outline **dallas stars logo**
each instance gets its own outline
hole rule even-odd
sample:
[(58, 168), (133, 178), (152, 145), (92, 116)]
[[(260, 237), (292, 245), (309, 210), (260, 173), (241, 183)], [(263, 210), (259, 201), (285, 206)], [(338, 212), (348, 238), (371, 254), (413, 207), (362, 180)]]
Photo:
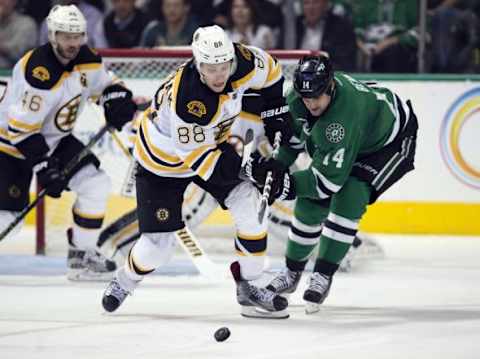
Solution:
[(327, 140), (332, 143), (338, 143), (344, 138), (345, 134), (345, 130), (343, 126), (341, 124), (337, 123), (332, 123), (327, 126), (325, 133)]

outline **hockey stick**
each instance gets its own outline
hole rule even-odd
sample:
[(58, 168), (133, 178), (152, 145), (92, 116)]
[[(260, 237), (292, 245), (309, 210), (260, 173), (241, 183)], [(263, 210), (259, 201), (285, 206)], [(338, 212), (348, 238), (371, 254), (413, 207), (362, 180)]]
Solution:
[[(259, 209), (258, 214), (258, 219), (259, 223), (263, 223), (265, 215), (269, 197), (270, 197), (271, 187), (273, 180), (273, 175), (271, 171), (268, 171), (264, 186)], [(275, 158), (278, 152), (280, 146), (281, 138), (281, 132), (276, 132), (275, 137), (273, 148), (272, 157)]]
[[(73, 169), (83, 158), (89, 154), (91, 149), (103, 136), (109, 129), (111, 127), (109, 125), (105, 125), (96, 133), (79, 153), (75, 157), (70, 160), (62, 171), (62, 173), (66, 178)], [(37, 197), (18, 214), (15, 218), (0, 234), (0, 241), (4, 239), (25, 217), (39, 202), (47, 193), (45, 188), (38, 193)]]

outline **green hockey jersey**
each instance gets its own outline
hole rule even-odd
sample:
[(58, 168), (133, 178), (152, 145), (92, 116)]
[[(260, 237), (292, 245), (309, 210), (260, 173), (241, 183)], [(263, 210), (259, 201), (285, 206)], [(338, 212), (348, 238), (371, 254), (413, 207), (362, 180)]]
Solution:
[(338, 192), (350, 175), (354, 164), (356, 160), (375, 152), (393, 141), (403, 125), (404, 109), (398, 97), (388, 89), (365, 84), (344, 73), (336, 72), (335, 77), (336, 89), (330, 105), (323, 114), (316, 118), (311, 115), (300, 97), (293, 88), (287, 93), (287, 101), (292, 115), (294, 134), (288, 146), (281, 147), (276, 158), (287, 167), (293, 163), (300, 152), (306, 151), (312, 160), (308, 168), (293, 173), (297, 197), (306, 197), (314, 199), (325, 199)]

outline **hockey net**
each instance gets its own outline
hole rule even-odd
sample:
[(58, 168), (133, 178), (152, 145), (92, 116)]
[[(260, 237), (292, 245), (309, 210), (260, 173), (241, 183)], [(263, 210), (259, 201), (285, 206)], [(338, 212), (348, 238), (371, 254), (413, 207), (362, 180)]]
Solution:
[[(191, 57), (191, 51), (187, 48), (167, 48), (151, 50), (139, 49), (131, 50), (105, 49), (99, 51), (103, 58), (107, 69), (126, 82), (136, 96), (151, 98), (164, 78)], [(66, 243), (66, 237), (65, 232), (72, 220), (71, 208), (75, 198), (73, 193), (65, 192), (60, 199), (46, 198), (46, 202), (37, 208), (36, 229), (36, 241), (37, 253), (45, 253), (50, 254), (65, 253)], [(127, 198), (121, 195), (121, 189), (127, 175), (130, 159), (125, 155), (115, 139), (108, 134), (94, 147), (95, 154), (100, 158), (102, 166), (109, 175), (112, 181), (112, 191), (109, 201), (104, 224), (108, 224), (135, 207), (135, 202), (133, 198)], [(74, 134), (83, 141), (87, 142), (103, 124), (103, 120), (94, 109), (95, 104), (87, 104), (77, 122)], [(301, 57), (312, 53), (308, 51), (298, 50), (289, 51), (275, 50), (269, 52), (280, 61), (286, 81), (286, 87), (291, 81), (296, 65)], [(201, 237), (216, 237), (234, 232), (228, 220), (228, 215), (222, 213), (216, 217), (202, 224), (199, 229)], [(289, 208), (282, 208), (280, 217), (290, 215)], [(121, 133), (117, 136), (125, 144), (128, 140), (126, 134)], [(233, 245), (230, 239), (224, 246), (230, 250)], [(189, 193), (186, 197), (195, 199), (196, 193)], [(287, 229), (279, 227), (279, 231), (286, 233)]]

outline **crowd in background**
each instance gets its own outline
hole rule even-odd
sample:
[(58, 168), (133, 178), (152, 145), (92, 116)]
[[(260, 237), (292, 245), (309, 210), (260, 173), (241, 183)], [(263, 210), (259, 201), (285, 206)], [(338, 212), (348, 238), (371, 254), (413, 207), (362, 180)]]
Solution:
[[(29, 49), (47, 42), (48, 37), (45, 19), (51, 7), (56, 4), (76, 4), (87, 18), (88, 44), (95, 48), (150, 48), (166, 46), (188, 46), (191, 42), (192, 34), (198, 26), (217, 24), (226, 29), (234, 41), (267, 49), (298, 49), (321, 50), (329, 53), (337, 70), (360, 72), (403, 73), (417, 72), (419, 28), (419, 0), (169, 0), (0, 0), (0, 68), (10, 68)], [(475, 73), (480, 71), (480, 0), (428, 0), (426, 55), (427, 71), (435, 73)]]

